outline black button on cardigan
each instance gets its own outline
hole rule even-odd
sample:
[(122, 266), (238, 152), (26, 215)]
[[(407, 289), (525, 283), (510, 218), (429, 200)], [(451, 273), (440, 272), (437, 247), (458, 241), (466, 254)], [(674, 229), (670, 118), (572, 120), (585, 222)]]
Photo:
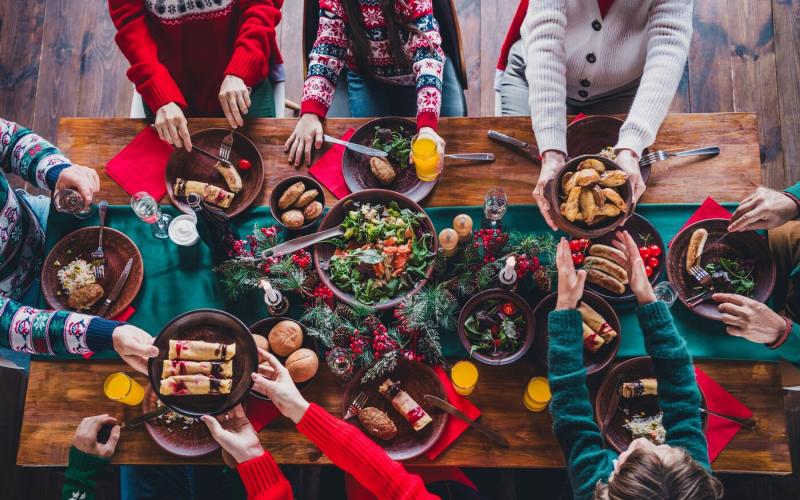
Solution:
[(590, 82), (588, 79), (584, 79), (579, 83), (584, 87), (590, 87)]
[(599, 20), (594, 20), (591, 25), (594, 30), (596, 31), (600, 31), (602, 27), (602, 25)]
[(580, 90), (578, 93), (578, 94), (581, 98), (585, 98), (588, 97), (588, 92), (585, 90)]
[(596, 57), (594, 53), (590, 53), (586, 55), (586, 60), (590, 63), (595, 63), (596, 61)]

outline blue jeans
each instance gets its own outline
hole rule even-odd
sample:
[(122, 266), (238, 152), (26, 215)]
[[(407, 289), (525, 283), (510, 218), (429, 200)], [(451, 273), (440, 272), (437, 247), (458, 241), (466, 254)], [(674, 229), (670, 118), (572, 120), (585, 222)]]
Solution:
[[(399, 86), (366, 79), (349, 70), (347, 74), (350, 111), (352, 117), (384, 117), (389, 116), (412, 117), (416, 116), (417, 104), (417, 94), (415, 86)], [(442, 101), (440, 115), (444, 117), (461, 117), (467, 114), (465, 97), (451, 60), (446, 58), (443, 70), (442, 85)]]
[(157, 500), (161, 499), (180, 500), (193, 500), (246, 499), (246, 493), (238, 473), (234, 470), (219, 466), (206, 466), (175, 465), (171, 466), (120, 466), (121, 500)]

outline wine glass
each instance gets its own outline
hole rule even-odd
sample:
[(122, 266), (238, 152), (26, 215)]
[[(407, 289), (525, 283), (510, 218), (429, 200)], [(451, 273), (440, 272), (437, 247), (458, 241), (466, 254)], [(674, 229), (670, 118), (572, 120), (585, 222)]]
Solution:
[(63, 188), (55, 192), (53, 196), (53, 204), (57, 211), (75, 216), (76, 218), (85, 219), (92, 215), (94, 206), (92, 203), (93, 200), (89, 200), (89, 204), (84, 208), (85, 202), (83, 197), (77, 190), (70, 188)]
[(143, 191), (134, 194), (131, 199), (131, 206), (135, 214), (143, 221), (151, 225), (152, 234), (157, 238), (162, 239), (168, 238), (168, 228), (172, 217), (166, 213), (162, 213), (157, 202), (151, 195)]
[(506, 214), (508, 203), (508, 197), (506, 191), (500, 187), (492, 187), (486, 194), (484, 200), (484, 227), (501, 229), (502, 225), (502, 220)]

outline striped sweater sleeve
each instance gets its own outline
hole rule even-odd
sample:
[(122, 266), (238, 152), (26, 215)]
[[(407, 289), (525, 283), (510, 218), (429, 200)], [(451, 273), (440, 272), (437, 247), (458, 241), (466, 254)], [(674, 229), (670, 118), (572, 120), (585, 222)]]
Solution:
[(332, 102), (339, 76), (346, 63), (349, 43), (346, 33), (341, 4), (337, 1), (329, 0), (320, 3), (319, 25), (316, 39), (310, 52), (308, 63), (308, 71), (304, 84), (301, 105), (301, 114), (312, 113), (322, 118), (325, 117)]
[(0, 118), (0, 165), (4, 171), (18, 175), (27, 181), (41, 188), (53, 190), (60, 172), (73, 164), (51, 143), (27, 129), (13, 122)]
[(416, 80), (417, 102), (417, 128), (428, 127), (436, 129), (441, 108), (442, 94), (442, 80), (445, 55), (441, 47), (442, 41), (438, 23), (433, 14), (432, 4), (430, 0), (417, 0), (409, 3), (408, 11), (404, 13), (410, 23), (418, 32), (411, 34), (410, 45), (412, 52), (412, 67)]

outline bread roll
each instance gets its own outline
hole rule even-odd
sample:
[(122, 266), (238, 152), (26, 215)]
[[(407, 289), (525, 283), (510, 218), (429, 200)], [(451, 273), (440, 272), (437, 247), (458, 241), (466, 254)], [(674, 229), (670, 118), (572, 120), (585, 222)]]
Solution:
[(281, 220), (287, 227), (292, 228), (297, 228), (303, 226), (305, 222), (305, 218), (303, 214), (300, 210), (296, 209), (292, 209), (285, 212), (281, 215)]
[(316, 189), (309, 189), (301, 194), (297, 201), (294, 203), (294, 207), (298, 208), (302, 208), (306, 206), (317, 198), (320, 192)]
[(599, 286), (609, 291), (618, 295), (622, 295), (625, 291), (625, 285), (615, 278), (595, 268), (586, 268), (588, 282)]
[(269, 345), (272, 351), (275, 355), (284, 357), (288, 356), (301, 347), (303, 340), (303, 333), (301, 327), (296, 322), (289, 320), (283, 320), (273, 327), (269, 333), (268, 338)]
[(282, 210), (287, 208), (293, 204), (298, 200), (305, 190), (305, 186), (302, 181), (298, 181), (287, 188), (281, 195), (278, 202), (278, 208)]
[(626, 270), (614, 262), (608, 259), (602, 257), (589, 255), (591, 256), (586, 257), (583, 264), (585, 268), (595, 268), (613, 277), (624, 285), (628, 284), (628, 276)]
[(686, 258), (686, 270), (689, 271), (692, 267), (700, 265), (701, 261), (700, 257), (702, 253), (709, 234), (706, 229), (701, 228), (696, 230), (695, 230), (691, 237), (688, 248)]
[(301, 348), (289, 355), (285, 362), (285, 366), (289, 372), (292, 379), (295, 383), (301, 383), (310, 380), (317, 372), (319, 364), (318, 356), (313, 350), (305, 348)]

